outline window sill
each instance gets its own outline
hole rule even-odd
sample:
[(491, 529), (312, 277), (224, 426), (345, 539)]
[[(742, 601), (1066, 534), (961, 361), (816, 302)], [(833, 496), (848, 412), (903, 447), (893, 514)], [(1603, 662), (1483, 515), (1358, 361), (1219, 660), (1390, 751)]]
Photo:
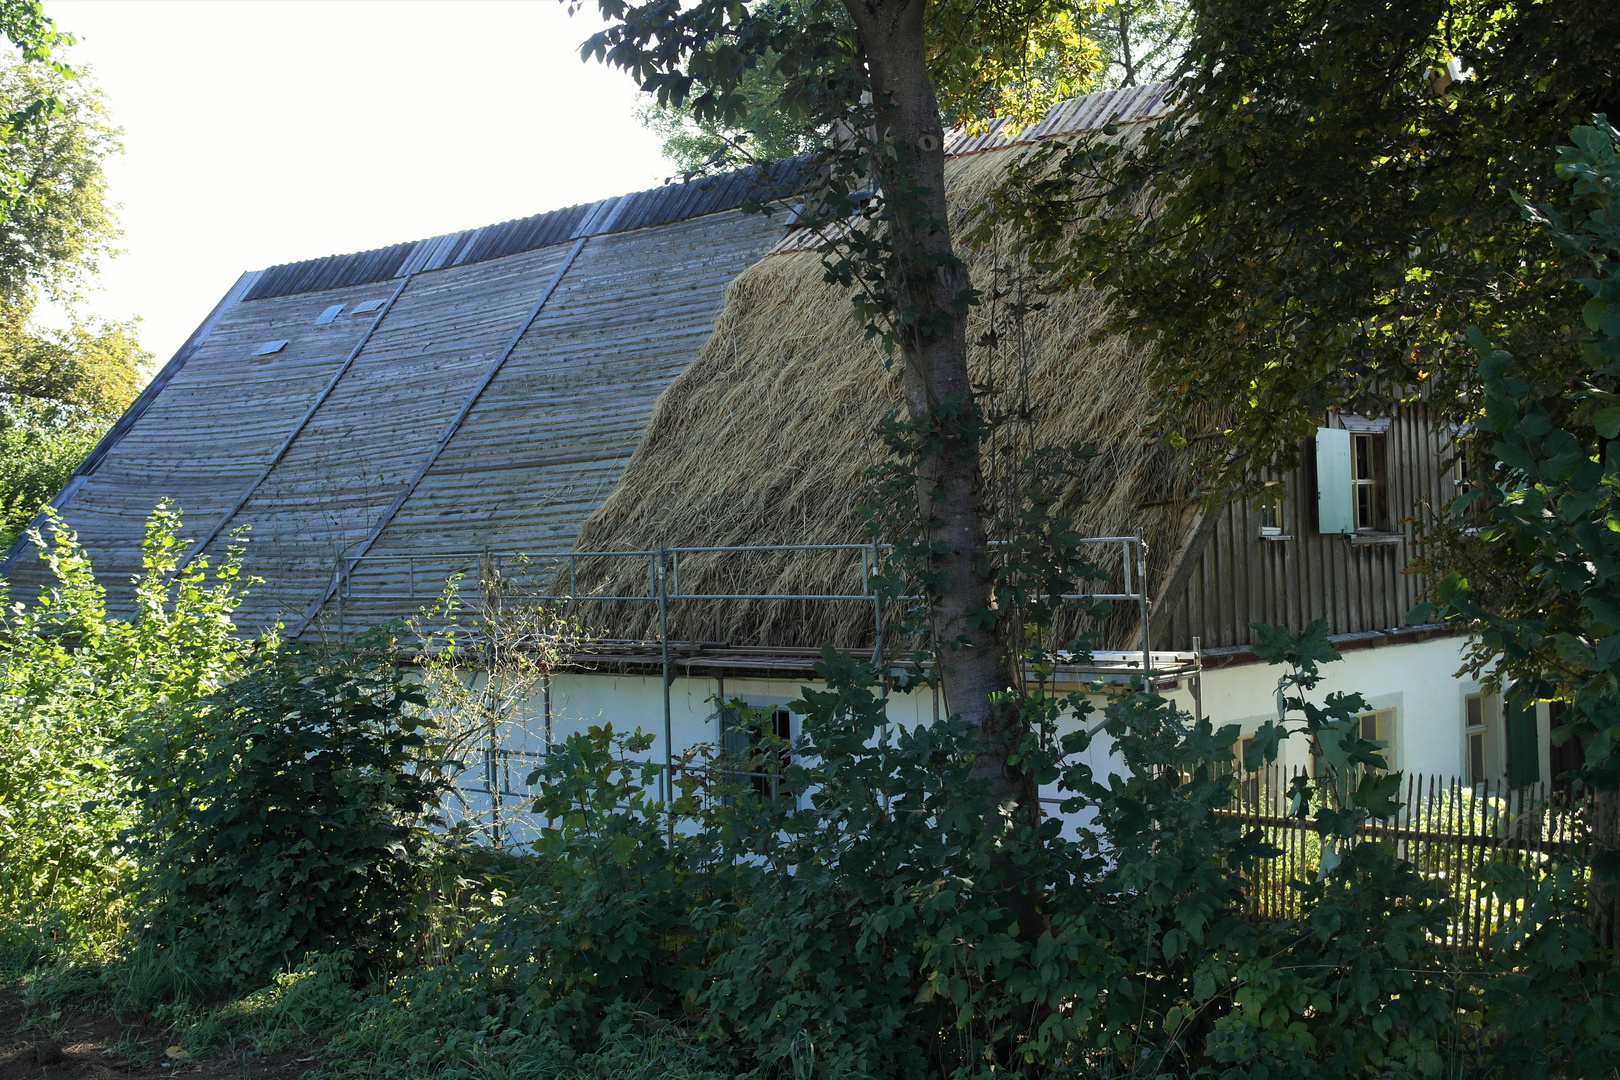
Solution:
[(1375, 546), (1399, 544), (1406, 538), (1400, 533), (1353, 533), (1348, 536), (1350, 546)]

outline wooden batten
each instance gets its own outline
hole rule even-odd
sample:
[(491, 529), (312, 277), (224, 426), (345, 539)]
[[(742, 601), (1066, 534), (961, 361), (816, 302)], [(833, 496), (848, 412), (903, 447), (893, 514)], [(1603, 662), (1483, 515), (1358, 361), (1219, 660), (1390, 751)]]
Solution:
[(1424, 587), (1423, 578), (1405, 571), (1414, 553), (1411, 519), (1444, 505), (1455, 495), (1444, 467), (1450, 453), (1448, 436), (1436, 430), (1425, 408), (1416, 405), (1388, 417), (1385, 448), (1393, 535), (1384, 539), (1318, 533), (1315, 518), (1315, 476), (1307, 465), (1283, 478), (1282, 538), (1262, 538), (1259, 510), (1247, 503), (1225, 505), (1214, 512), (1210, 536), (1178, 599), (1174, 588), (1165, 589), (1167, 612), (1157, 645), (1169, 649), (1189, 649), (1195, 636), (1208, 648), (1248, 645), (1254, 641), (1250, 623), (1265, 622), (1299, 629), (1314, 618), (1327, 618), (1333, 635), (1399, 628)]

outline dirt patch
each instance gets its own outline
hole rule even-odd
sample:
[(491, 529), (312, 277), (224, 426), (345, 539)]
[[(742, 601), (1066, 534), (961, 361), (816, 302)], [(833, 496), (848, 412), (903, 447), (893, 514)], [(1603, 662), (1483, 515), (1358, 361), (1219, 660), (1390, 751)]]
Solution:
[(317, 1068), (319, 1055), (308, 1047), (295, 1047), (262, 1057), (239, 1050), (173, 1060), (166, 1052), (172, 1044), (172, 1031), (143, 1022), (143, 1018), (106, 1012), (83, 1012), (28, 1004), (15, 995), (0, 992), (0, 1080), (97, 1080), (117, 1078), (144, 1080), (180, 1076), (195, 1080), (297, 1080)]

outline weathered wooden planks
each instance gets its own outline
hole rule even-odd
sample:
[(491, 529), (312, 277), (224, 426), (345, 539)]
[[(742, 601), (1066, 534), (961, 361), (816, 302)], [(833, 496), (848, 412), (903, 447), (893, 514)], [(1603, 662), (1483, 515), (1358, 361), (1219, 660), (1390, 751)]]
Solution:
[(1335, 635), (1399, 628), (1424, 585), (1420, 577), (1404, 572), (1414, 553), (1411, 518), (1442, 506), (1455, 495), (1445, 467), (1450, 451), (1448, 441), (1435, 431), (1425, 410), (1415, 407), (1393, 415), (1385, 438), (1390, 514), (1399, 539), (1386, 543), (1358, 543), (1343, 535), (1318, 534), (1314, 514), (1315, 478), (1306, 466), (1283, 478), (1286, 494), (1281, 525), (1287, 539), (1262, 539), (1259, 512), (1249, 504), (1228, 505), (1215, 512), (1222, 515), (1191, 579), (1185, 596), (1172, 604), (1167, 622), (1158, 629), (1158, 647), (1187, 649), (1196, 635), (1206, 648), (1251, 644), (1253, 621), (1283, 624), (1297, 630), (1314, 618), (1327, 618)]

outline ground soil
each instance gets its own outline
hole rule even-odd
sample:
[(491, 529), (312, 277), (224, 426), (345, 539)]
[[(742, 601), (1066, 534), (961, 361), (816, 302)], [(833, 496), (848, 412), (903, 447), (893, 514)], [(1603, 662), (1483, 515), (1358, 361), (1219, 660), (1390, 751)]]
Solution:
[(0, 992), (0, 1080), (110, 1080), (115, 1077), (143, 1080), (181, 1076), (193, 1080), (297, 1080), (319, 1067), (319, 1055), (308, 1047), (294, 1047), (264, 1058), (225, 1053), (174, 1062), (165, 1057), (172, 1033), (165, 1028), (142, 1023), (142, 1018), (105, 1012), (79, 1012), (29, 1005), (15, 995)]

